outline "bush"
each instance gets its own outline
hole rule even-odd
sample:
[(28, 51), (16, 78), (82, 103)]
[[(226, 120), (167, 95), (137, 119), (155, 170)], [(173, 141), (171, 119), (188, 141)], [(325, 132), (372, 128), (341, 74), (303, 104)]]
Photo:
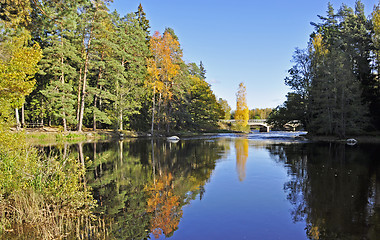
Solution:
[(231, 130), (235, 131), (246, 132), (244, 133), (249, 133), (251, 130), (249, 125), (244, 126), (240, 124), (236, 123), (232, 123), (234, 124), (231, 124)]

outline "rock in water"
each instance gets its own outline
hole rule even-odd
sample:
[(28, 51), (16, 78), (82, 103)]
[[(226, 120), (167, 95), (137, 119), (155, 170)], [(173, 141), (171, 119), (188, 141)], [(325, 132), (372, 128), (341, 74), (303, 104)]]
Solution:
[(351, 139), (347, 139), (346, 141), (348, 145), (355, 145), (357, 142), (357, 140), (352, 138)]
[(177, 142), (181, 139), (177, 136), (169, 136), (171, 137), (167, 137), (167, 141), (176, 142)]

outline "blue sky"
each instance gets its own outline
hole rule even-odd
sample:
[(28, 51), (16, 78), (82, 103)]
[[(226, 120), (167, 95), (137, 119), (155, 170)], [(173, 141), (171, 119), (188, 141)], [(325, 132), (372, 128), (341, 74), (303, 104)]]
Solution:
[[(344, 3), (351, 7), (355, 7), (355, 0), (290, 0), (286, 1), (282, 0), (255, 1), (251, 0), (232, 1), (215, 0), (115, 0), (110, 9), (115, 9), (122, 15), (136, 11), (140, 1), (149, 20), (152, 34), (156, 31), (163, 32), (167, 26), (173, 28), (178, 37), (184, 53), (184, 59), (187, 63), (192, 62), (198, 63), (202, 60), (207, 72), (206, 76), (216, 96), (227, 100), (232, 109), (236, 108), (236, 94), (239, 83), (243, 81), (247, 89), (247, 102), (250, 109), (257, 108), (275, 107), (283, 102), (289, 89), (284, 83), (287, 71), (292, 65), (291, 60), (295, 48), (305, 48), (313, 28), (309, 22), (319, 22), (317, 15), (325, 16), (328, 2), (331, 2), (336, 10)], [(366, 15), (370, 15), (374, 5), (380, 2), (377, 0), (363, 0), (365, 7)]]

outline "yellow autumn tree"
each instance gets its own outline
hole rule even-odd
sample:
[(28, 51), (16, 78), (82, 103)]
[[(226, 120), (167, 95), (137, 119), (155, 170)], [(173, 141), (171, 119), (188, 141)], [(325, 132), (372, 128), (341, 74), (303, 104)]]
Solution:
[(323, 56), (327, 54), (329, 52), (325, 45), (323, 41), (323, 38), (321, 34), (319, 33), (315, 35), (312, 40), (312, 51), (318, 56)]
[[(372, 21), (374, 33), (373, 38), (375, 46), (379, 49), (380, 43), (380, 4), (378, 4), (374, 9), (372, 15)], [(377, 56), (378, 62), (380, 59), (380, 52), (378, 49), (377, 52)]]
[(173, 96), (173, 92), (174, 80), (175, 76), (179, 73), (180, 68), (178, 64), (176, 64), (178, 57), (182, 57), (179, 50), (179, 42), (171, 36), (170, 32), (165, 32), (162, 36), (157, 30), (150, 40), (150, 52), (152, 57), (147, 60), (148, 70), (148, 79), (147, 84), (152, 88), (153, 92), (152, 121), (151, 132), (153, 133), (154, 124), (155, 116), (154, 116), (156, 105), (156, 96), (157, 94), (159, 109), (160, 109), (162, 105), (166, 106)]
[(30, 6), (28, 1), (9, 1), (4, 6), (4, 11), (0, 16), (0, 75), (0, 122), (6, 122), (11, 115), (11, 108), (19, 108), (23, 104), (25, 96), (31, 93), (35, 84), (33, 77), (38, 70), (37, 64), (42, 57), (42, 52), (38, 44), (31, 46), (28, 45), (29, 40), (31, 39), (30, 34), (25, 27), (27, 23), (30, 10)]
[(242, 81), (239, 85), (238, 91), (236, 94), (236, 107), (235, 118), (237, 125), (242, 127), (244, 128), (247, 126), (249, 118), (249, 111), (246, 98), (246, 88), (243, 82)]

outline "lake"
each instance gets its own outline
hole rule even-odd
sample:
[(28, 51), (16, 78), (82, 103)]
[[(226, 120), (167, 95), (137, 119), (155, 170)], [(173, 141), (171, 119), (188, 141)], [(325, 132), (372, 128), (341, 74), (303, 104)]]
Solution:
[(311, 143), (295, 137), (302, 133), (272, 132), (268, 133), (234, 134), (223, 134), (211, 136), (184, 138), (177, 142), (169, 142), (164, 139), (130, 139), (112, 142), (85, 143), (42, 148), (47, 152), (60, 152), (66, 154), (77, 154), (80, 160), (86, 162), (86, 182), (92, 187), (94, 197), (99, 205), (94, 212), (104, 220), (107, 230), (107, 239), (294, 239), (380, 239), (380, 169), (379, 144), (358, 144), (351, 146), (344, 143)]

